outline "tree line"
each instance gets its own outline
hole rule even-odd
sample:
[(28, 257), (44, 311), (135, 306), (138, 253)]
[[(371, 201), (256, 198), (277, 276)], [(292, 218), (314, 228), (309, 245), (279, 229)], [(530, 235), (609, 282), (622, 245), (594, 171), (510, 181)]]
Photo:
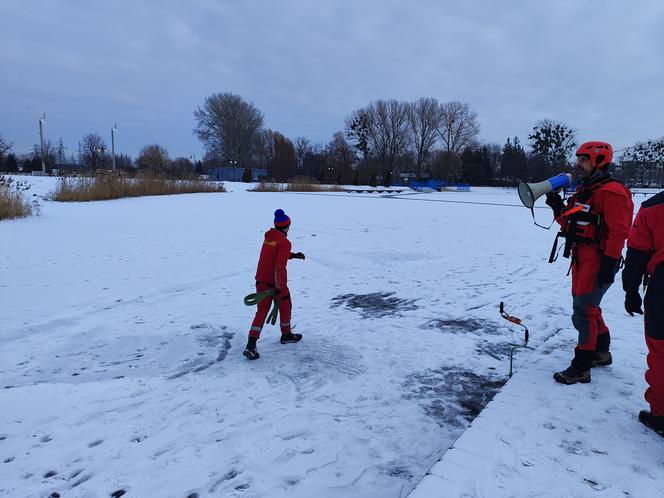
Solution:
[[(264, 114), (254, 104), (233, 93), (216, 93), (209, 96), (193, 113), (195, 124), (193, 132), (202, 143), (206, 155), (198, 162), (184, 156), (171, 159), (166, 148), (158, 144), (145, 145), (135, 160), (122, 153), (115, 157), (116, 168), (127, 171), (148, 170), (178, 176), (207, 172), (212, 167), (229, 166), (245, 168), (245, 179), (249, 181), (248, 169), (266, 169), (268, 179), (287, 181), (296, 176), (308, 176), (325, 183), (358, 184), (397, 183), (399, 172), (417, 179), (431, 178), (482, 185), (512, 184), (518, 179), (538, 181), (558, 173), (572, 171), (573, 153), (578, 144), (575, 130), (564, 122), (542, 119), (533, 125), (525, 147), (516, 136), (507, 138), (504, 144), (483, 143), (478, 139), (480, 124), (477, 114), (467, 102), (441, 102), (434, 98), (421, 98), (411, 102), (395, 100), (377, 100), (347, 114), (341, 129), (334, 133), (328, 143), (313, 143), (303, 135), (291, 139), (281, 132), (264, 127)], [(614, 157), (616, 175), (632, 185), (661, 184), (664, 161), (664, 138), (638, 142)], [(98, 133), (88, 133), (79, 141), (78, 154), (67, 155), (61, 139), (56, 145), (46, 140), (43, 154), (48, 169), (108, 169), (112, 162), (108, 145)], [(0, 169), (11, 171), (41, 170), (42, 147), (35, 145), (31, 153), (19, 155), (11, 154), (11, 144), (0, 136)]]
[[(466, 182), (476, 184), (512, 184), (518, 179), (539, 181), (558, 173), (573, 171), (573, 153), (578, 145), (576, 131), (564, 122), (545, 119), (536, 122), (528, 136), (527, 150), (516, 136), (507, 138), (504, 144), (482, 143), (478, 140), (480, 125), (477, 114), (469, 104), (455, 101), (441, 102), (434, 98), (421, 98), (411, 102), (393, 100), (378, 100), (353, 111), (346, 117), (343, 129), (334, 133), (328, 144), (312, 144), (310, 140), (301, 136), (292, 140), (278, 131), (263, 128), (264, 115), (255, 105), (230, 92), (210, 95), (194, 113), (196, 124), (194, 131), (205, 148), (205, 164), (224, 166), (235, 164), (266, 169), (268, 177), (277, 181), (286, 181), (297, 175), (310, 176), (327, 183), (395, 183), (397, 173), (408, 173), (415, 178), (434, 178), (455, 182)], [(664, 138), (636, 143), (615, 156), (615, 175), (632, 184), (661, 184), (664, 161)]]
[[(9, 172), (29, 172), (42, 170), (42, 154), (47, 170), (50, 174), (55, 168), (63, 173), (73, 173), (85, 170), (93, 171), (111, 168), (113, 163), (110, 149), (103, 138), (98, 133), (88, 133), (79, 140), (77, 154), (71, 151), (68, 155), (61, 138), (56, 145), (48, 140), (44, 140), (43, 153), (41, 144), (35, 144), (31, 152), (20, 154), (11, 154), (12, 144), (0, 137), (0, 169)], [(171, 159), (166, 148), (158, 144), (151, 144), (144, 147), (135, 160), (123, 153), (115, 155), (115, 165), (116, 169), (127, 172), (135, 172), (139, 170), (155, 172), (177, 177), (189, 176), (193, 173), (203, 174), (204, 170), (201, 161), (194, 161), (190, 158), (179, 157)]]

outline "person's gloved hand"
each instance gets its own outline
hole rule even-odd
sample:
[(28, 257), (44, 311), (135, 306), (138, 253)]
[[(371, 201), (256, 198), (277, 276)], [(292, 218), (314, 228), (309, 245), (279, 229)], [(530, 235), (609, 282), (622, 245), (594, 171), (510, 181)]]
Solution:
[(604, 254), (601, 257), (600, 265), (597, 278), (597, 282), (599, 286), (609, 285), (613, 283), (615, 279), (615, 275), (617, 271), (618, 265), (618, 259), (610, 257)]
[(302, 252), (298, 252), (296, 253), (292, 253), (291, 255), (291, 259), (300, 259), (305, 260), (305, 256)]
[(643, 315), (642, 304), (642, 299), (638, 291), (627, 291), (625, 297), (625, 309), (630, 316), (634, 316), (634, 312), (635, 313)]
[(565, 208), (565, 204), (563, 200), (560, 195), (556, 192), (550, 192), (546, 194), (546, 204), (552, 208), (555, 217), (557, 217), (563, 212)]

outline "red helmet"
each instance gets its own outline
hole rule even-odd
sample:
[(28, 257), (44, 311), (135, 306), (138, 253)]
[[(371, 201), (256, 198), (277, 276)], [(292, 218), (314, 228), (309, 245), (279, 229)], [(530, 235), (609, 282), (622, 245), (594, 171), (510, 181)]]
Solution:
[(612, 160), (613, 152), (612, 147), (609, 143), (596, 141), (589, 142), (586, 142), (580, 145), (576, 152), (576, 156), (584, 156), (588, 158), (593, 166), (597, 168), (603, 168), (610, 164)]

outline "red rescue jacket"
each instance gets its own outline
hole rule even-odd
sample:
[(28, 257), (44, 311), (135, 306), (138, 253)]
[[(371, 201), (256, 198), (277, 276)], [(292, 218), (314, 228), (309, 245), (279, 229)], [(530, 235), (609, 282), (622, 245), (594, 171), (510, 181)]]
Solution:
[(619, 260), (631, 226), (634, 208), (629, 189), (621, 183), (610, 179), (606, 173), (581, 184), (569, 200), (565, 212), (582, 205), (583, 211), (568, 216), (564, 212), (556, 218), (562, 228), (562, 232), (569, 236), (572, 230), (573, 243), (574, 256), (580, 265), (586, 260), (597, 261), (598, 252)]
[(647, 265), (645, 269), (648, 275), (653, 276), (658, 266), (664, 262), (664, 192), (663, 191), (642, 203), (631, 231), (627, 243), (628, 249), (634, 249), (647, 253)]
[(287, 289), (287, 271), (286, 267), (290, 255), (291, 247), (291, 243), (284, 233), (274, 228), (266, 232), (259, 259), (256, 275), (256, 280), (264, 284), (273, 285), (278, 289)]

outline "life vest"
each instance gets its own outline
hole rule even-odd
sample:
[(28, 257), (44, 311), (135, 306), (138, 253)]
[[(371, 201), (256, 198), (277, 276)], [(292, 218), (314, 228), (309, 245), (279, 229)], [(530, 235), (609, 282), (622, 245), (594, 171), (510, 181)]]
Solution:
[(594, 244), (599, 245), (603, 232), (603, 213), (592, 214), (592, 207), (589, 202), (594, 193), (609, 182), (623, 183), (611, 177), (608, 173), (604, 173), (586, 185), (582, 185), (582, 188), (573, 195), (568, 203), (567, 208), (560, 216), (562, 220), (560, 232), (556, 236), (549, 259), (550, 263), (555, 262), (559, 238), (565, 239), (563, 257), (569, 258), (574, 247)]

